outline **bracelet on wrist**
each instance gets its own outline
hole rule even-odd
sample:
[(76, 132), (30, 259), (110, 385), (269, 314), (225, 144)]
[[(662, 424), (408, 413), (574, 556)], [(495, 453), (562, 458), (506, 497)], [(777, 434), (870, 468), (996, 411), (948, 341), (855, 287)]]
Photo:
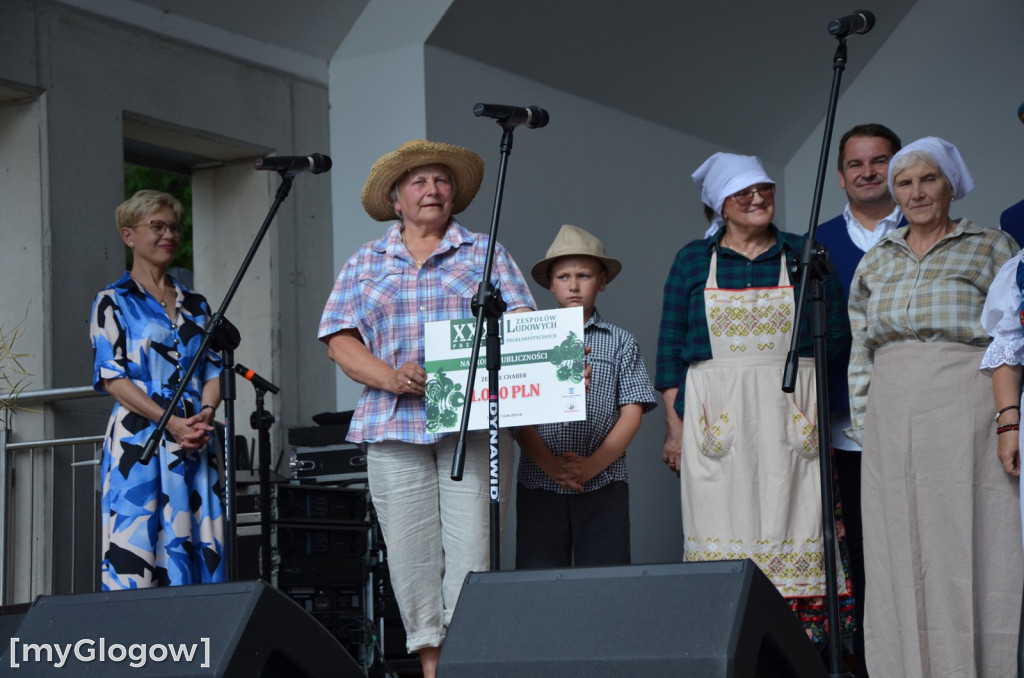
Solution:
[(204, 404), (199, 411), (200, 413), (204, 410), (209, 409), (216, 413), (216, 407), (212, 405), (208, 404)]
[(1017, 405), (1011, 405), (1000, 409), (995, 413), (994, 420), (997, 421), (1000, 416), (1004, 413), (1010, 410), (1016, 410), (1020, 413), (1020, 407)]
[(1002, 425), (997, 427), (997, 435), (1013, 431), (1018, 431), (1020, 427), (1020, 422), (1018, 422)]

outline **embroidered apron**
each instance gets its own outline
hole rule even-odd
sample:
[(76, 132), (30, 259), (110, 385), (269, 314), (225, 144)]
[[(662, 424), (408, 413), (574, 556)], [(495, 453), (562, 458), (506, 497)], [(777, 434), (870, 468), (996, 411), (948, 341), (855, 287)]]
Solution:
[[(717, 288), (717, 251), (712, 256), (704, 297), (713, 359), (691, 364), (685, 383), (686, 414), (684, 421), (681, 465), (681, 491), (686, 561), (751, 558), (786, 597), (822, 596), (826, 593), (826, 575), (824, 566), (814, 372), (813, 362), (801, 358), (793, 395), (781, 391), (783, 370), (793, 331), (794, 295), (786, 269), (785, 253), (781, 254), (778, 286), (732, 290)], [(843, 572), (837, 557), (837, 571)]]

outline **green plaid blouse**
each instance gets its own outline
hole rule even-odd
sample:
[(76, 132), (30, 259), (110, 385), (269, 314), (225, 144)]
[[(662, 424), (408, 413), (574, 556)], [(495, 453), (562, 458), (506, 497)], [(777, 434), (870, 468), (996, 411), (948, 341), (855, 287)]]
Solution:
[(853, 338), (849, 368), (850, 405), (853, 428), (849, 433), (859, 443), (862, 438), (863, 421), (871, 377), (874, 351), (888, 345), (907, 342), (954, 342), (983, 347), (988, 345), (990, 338), (981, 325), (980, 318), (989, 286), (1002, 265), (1018, 251), (1018, 245), (1008, 233), (996, 229), (981, 227), (963, 218), (954, 230), (939, 241), (918, 261), (905, 241), (909, 227), (902, 227), (890, 233), (864, 255), (855, 273), (850, 293), (849, 314)]

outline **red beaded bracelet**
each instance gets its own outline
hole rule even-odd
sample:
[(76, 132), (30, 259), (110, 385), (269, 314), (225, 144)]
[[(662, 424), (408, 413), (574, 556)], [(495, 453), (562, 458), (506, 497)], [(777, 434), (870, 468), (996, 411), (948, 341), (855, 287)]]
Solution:
[(1004, 425), (997, 427), (997, 435), (1000, 434), (1011, 431), (1015, 431), (1019, 430), (1020, 426), (1020, 422), (1019, 422)]

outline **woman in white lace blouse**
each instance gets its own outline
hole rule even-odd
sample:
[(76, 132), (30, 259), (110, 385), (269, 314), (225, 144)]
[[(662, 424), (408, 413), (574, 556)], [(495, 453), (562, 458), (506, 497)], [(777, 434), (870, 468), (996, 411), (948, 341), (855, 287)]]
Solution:
[(1001, 267), (990, 288), (981, 318), (982, 325), (993, 340), (983, 357), (982, 370), (991, 371), (994, 394), (998, 440), (997, 454), (1005, 472), (1011, 476), (1020, 477), (1020, 430), (1022, 379), (1022, 364), (1024, 360), (1024, 327), (1021, 312), (1022, 298), (1021, 287), (1024, 282), (1024, 249)]

